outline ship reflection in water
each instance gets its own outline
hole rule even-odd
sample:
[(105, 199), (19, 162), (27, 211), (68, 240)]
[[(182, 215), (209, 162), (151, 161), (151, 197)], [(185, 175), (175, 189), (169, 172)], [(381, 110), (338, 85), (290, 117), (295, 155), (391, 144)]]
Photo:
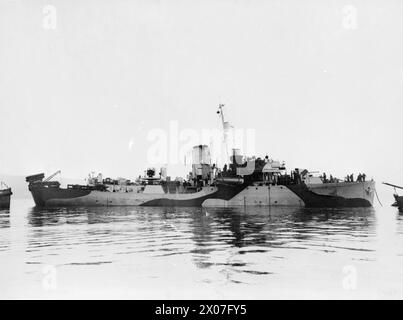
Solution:
[(309, 209), (305, 208), (255, 207), (230, 209), (130, 207), (35, 209), (30, 201), (16, 200), (11, 209), (0, 213), (0, 273), (1, 297), (42, 298), (198, 298), (202, 299), (235, 298), (403, 298), (403, 218), (390, 212), (394, 208)]

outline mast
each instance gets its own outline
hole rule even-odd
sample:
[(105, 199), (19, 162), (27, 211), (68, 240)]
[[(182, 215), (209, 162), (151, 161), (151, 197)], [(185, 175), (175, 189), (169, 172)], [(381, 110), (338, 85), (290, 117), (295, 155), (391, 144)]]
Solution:
[(221, 119), (223, 131), (223, 135), (222, 150), (224, 151), (224, 155), (222, 154), (220, 155), (225, 157), (223, 158), (225, 159), (221, 159), (222, 163), (221, 162), (222, 167), (229, 159), (229, 155), (230, 155), (228, 148), (229, 149), (228, 137), (229, 133), (229, 127), (230, 127), (229, 123), (225, 121), (223, 110), (224, 105), (226, 104), (219, 104), (217, 114), (219, 114)]
[(219, 104), (219, 111), (217, 111), (218, 115), (219, 113), (221, 118), (223, 129), (224, 131), (225, 129), (225, 125), (224, 125), (225, 123), (223, 110), (221, 109), (226, 105), (224, 104)]

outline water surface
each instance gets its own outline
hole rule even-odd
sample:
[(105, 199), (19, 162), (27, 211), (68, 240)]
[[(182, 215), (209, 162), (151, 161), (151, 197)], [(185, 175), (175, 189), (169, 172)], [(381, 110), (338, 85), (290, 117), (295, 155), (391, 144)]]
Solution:
[(323, 298), (403, 298), (403, 216), (394, 208), (387, 205), (378, 208), (334, 209), (269, 208), (265, 207), (226, 209), (121, 207), (113, 208), (35, 209), (31, 199), (23, 200), (13, 199), (10, 211), (0, 211), (0, 298), (59, 298), (214, 299)]

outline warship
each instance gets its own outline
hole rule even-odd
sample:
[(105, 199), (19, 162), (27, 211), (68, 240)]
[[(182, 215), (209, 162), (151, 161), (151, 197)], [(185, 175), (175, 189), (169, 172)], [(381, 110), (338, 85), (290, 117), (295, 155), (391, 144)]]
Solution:
[[(246, 157), (242, 155), (239, 149), (233, 148), (230, 152), (229, 163), (220, 168), (212, 163), (209, 146), (205, 145), (196, 145), (192, 151), (192, 170), (185, 179), (177, 179), (173, 180), (167, 175), (166, 168), (148, 168), (143, 175), (134, 181), (123, 179), (103, 179), (102, 175), (90, 175), (85, 185), (70, 184), (62, 188), (60, 182), (51, 180), (60, 170), (46, 179), (44, 173), (37, 174), (26, 177), (26, 181), (37, 207), (100, 206), (129, 206), (210, 207), (254, 206), (288, 206), (330, 208), (341, 207), (370, 207), (373, 203), (375, 188), (375, 182), (362, 180), (354, 182), (353, 179), (346, 181), (335, 179), (328, 180), (324, 177), (319, 177), (306, 169), (296, 168), (288, 172), (284, 164), (266, 157)], [(222, 104), (216, 113), (220, 114), (224, 130), (230, 126), (224, 119)]]
[(10, 205), (10, 200), (12, 193), (11, 188), (8, 187), (4, 182), (0, 182), (0, 209), (9, 209)]

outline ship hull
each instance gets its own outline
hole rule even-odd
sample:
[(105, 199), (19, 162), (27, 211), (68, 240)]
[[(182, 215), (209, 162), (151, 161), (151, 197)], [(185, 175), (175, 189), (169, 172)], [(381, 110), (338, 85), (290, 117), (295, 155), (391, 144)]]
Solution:
[(177, 207), (224, 207), (247, 206), (276, 206), (321, 207), (368, 207), (372, 206), (375, 188), (375, 184), (372, 180), (368, 182), (320, 184), (316, 185), (307, 185), (303, 184), (293, 185), (237, 185), (221, 184), (202, 188), (199, 192), (189, 193), (153, 193), (131, 192), (117, 192), (53, 188), (47, 188), (40, 185), (30, 188), (36, 205), (40, 207), (59, 207), (80, 206), (84, 207), (99, 206), (154, 206)]
[(7, 188), (9, 189), (0, 190), (0, 209), (9, 209), (10, 205), (10, 201), (12, 193), (11, 190), (11, 188)]
[(213, 187), (207, 187), (198, 192), (181, 194), (177, 193), (167, 193), (161, 194), (129, 192), (118, 192), (100, 191), (80, 190), (57, 188), (46, 188), (39, 186), (30, 189), (36, 206), (41, 207), (101, 207), (124, 206), (201, 206), (203, 201), (217, 192), (217, 188)]
[(239, 206), (243, 205), (250, 206), (293, 206), (319, 208), (356, 207), (372, 207), (375, 189), (375, 182), (369, 180), (368, 182), (340, 183), (332, 183), (308, 185), (302, 184), (289, 185), (249, 186), (228, 201), (220, 199), (209, 199), (203, 203), (203, 206), (210, 207), (215, 207), (219, 206), (226, 207)]

